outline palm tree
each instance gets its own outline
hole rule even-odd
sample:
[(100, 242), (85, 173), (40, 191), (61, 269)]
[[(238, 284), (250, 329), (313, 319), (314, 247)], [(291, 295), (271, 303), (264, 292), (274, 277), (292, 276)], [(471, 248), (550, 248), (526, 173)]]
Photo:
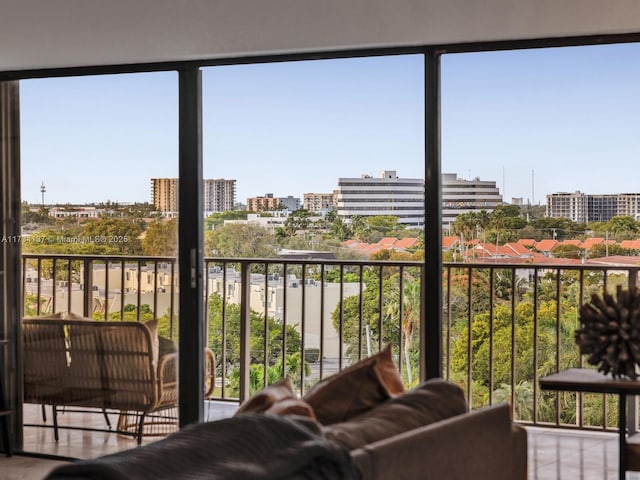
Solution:
[(364, 242), (369, 240), (370, 229), (368, 224), (365, 218), (359, 215), (354, 215), (351, 219), (351, 228), (353, 236), (359, 241)]
[[(405, 277), (403, 285), (402, 300), (402, 317), (400, 323), (403, 351), (407, 375), (407, 383), (411, 384), (413, 380), (412, 366), (411, 361), (410, 352), (413, 345), (414, 335), (419, 326), (420, 318), (421, 292), (421, 282), (405, 272)], [(387, 319), (391, 319), (398, 318), (400, 314), (400, 306), (399, 289), (394, 289), (393, 297), (386, 302), (385, 312)], [(399, 274), (396, 274), (389, 279), (399, 279)]]

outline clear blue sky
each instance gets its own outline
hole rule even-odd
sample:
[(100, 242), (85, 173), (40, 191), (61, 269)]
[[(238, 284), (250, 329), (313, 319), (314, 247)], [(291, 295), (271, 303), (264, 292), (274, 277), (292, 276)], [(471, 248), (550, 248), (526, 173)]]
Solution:
[[(544, 203), (546, 193), (581, 190), (588, 193), (640, 192), (636, 170), (640, 152), (640, 45), (613, 45), (601, 46), (450, 55), (442, 58), (442, 170), (462, 177), (496, 181), (507, 201), (516, 196)], [(238, 199), (269, 193), (300, 196), (306, 192), (332, 192), (339, 178), (396, 170), (400, 177), (423, 178), (424, 130), (422, 56), (405, 56), (299, 62), (207, 68), (203, 73), (204, 119), (204, 178), (236, 178)], [(177, 76), (176, 72), (30, 80), (21, 82), (22, 194), (25, 201), (40, 203), (40, 182), (46, 185), (45, 203), (123, 202), (150, 201), (150, 177), (177, 177)]]

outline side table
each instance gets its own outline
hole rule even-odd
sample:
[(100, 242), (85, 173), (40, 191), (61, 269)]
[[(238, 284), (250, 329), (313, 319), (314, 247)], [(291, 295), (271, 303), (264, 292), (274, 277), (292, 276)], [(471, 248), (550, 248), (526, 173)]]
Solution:
[(640, 395), (640, 381), (636, 381), (624, 379), (616, 379), (592, 369), (574, 368), (543, 377), (538, 381), (542, 390), (617, 394), (619, 398), (619, 416), (618, 420), (619, 436), (619, 479), (624, 480), (628, 466), (627, 461), (626, 411), (626, 395)]
[[(2, 369), (0, 369), (0, 427), (2, 431), (2, 435), (3, 447), (5, 448), (7, 456), (11, 456), (12, 452), (11, 441), (9, 429), (10, 425), (10, 417), (13, 413), (13, 410), (8, 409), (5, 398), (4, 383), (2, 373)], [(9, 344), (8, 340), (0, 340), (0, 347)]]

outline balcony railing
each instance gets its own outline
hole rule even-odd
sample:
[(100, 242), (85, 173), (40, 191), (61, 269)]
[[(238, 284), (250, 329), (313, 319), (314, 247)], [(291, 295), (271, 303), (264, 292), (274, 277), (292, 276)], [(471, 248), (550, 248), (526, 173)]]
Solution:
[[(312, 384), (392, 342), (395, 360), (408, 387), (420, 379), (420, 318), (424, 318), (422, 263), (412, 262), (208, 258), (205, 262), (207, 341), (217, 358), (219, 382), (213, 397), (220, 400), (242, 400), (254, 391), (284, 375), (291, 376), (302, 393)], [(443, 267), (443, 375), (464, 388), (471, 408), (506, 400), (511, 403), (515, 419), (528, 424), (593, 429), (615, 429), (617, 403), (611, 396), (541, 392), (537, 385), (539, 377), (561, 369), (585, 365), (574, 342), (579, 307), (595, 293), (615, 290), (616, 285), (635, 286), (640, 268), (596, 265), (474, 264), (447, 263)], [(24, 254), (23, 277), (25, 316), (67, 311), (101, 319), (142, 321), (148, 318), (159, 318), (161, 334), (175, 339), (177, 334), (179, 285), (175, 258), (81, 256)]]

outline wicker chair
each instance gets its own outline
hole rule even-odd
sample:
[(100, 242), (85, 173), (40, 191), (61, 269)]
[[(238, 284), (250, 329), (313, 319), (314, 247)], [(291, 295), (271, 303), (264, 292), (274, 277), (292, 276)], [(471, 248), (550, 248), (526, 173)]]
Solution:
[[(145, 324), (136, 322), (108, 322), (100, 321), (32, 318), (23, 320), (24, 376), (24, 402), (52, 405), (54, 433), (57, 441), (58, 435), (57, 408), (61, 406), (87, 407), (125, 412), (137, 412), (139, 420), (135, 434), (139, 445), (142, 440), (145, 417), (149, 414), (177, 406), (177, 354), (171, 353), (158, 358), (157, 338)], [(212, 352), (207, 350), (206, 359), (207, 365), (205, 383), (209, 394), (214, 389), (215, 360)]]

